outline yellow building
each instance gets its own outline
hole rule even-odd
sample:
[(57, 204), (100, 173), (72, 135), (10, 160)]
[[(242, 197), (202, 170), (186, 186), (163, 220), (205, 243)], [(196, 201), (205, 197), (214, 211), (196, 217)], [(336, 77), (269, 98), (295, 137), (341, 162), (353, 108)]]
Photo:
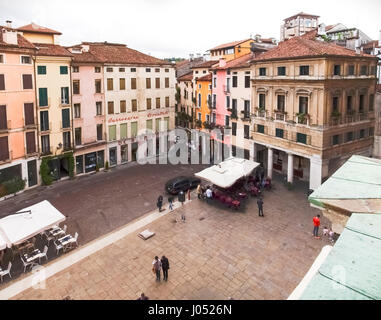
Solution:
[[(37, 48), (37, 52), (35, 58), (36, 91), (37, 101), (37, 107), (39, 151), (42, 158), (48, 156), (47, 163), (54, 180), (58, 180), (69, 175), (73, 169), (71, 161), (73, 146), (71, 98), (71, 66), (72, 54), (63, 47), (58, 45), (58, 36), (62, 33), (32, 24), (17, 29), (26, 39), (32, 42)], [(43, 181), (44, 177), (42, 173)]]

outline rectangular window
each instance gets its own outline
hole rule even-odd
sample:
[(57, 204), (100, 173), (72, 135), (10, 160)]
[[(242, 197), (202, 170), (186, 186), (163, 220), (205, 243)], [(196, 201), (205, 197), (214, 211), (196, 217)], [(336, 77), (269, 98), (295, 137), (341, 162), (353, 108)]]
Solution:
[(259, 76), (266, 76), (266, 68), (259, 68)]
[(50, 152), (50, 136), (48, 135), (45, 135), (41, 136), (41, 150), (43, 154), (49, 154)]
[(341, 66), (339, 65), (334, 65), (333, 75), (338, 76), (340, 76), (341, 72)]
[(138, 132), (138, 122), (131, 122), (131, 137), (136, 137)]
[(33, 84), (32, 75), (30, 74), (24, 74), (22, 75), (23, 83), (23, 88), (24, 90), (29, 89), (33, 89)]
[(49, 129), (49, 116), (48, 111), (40, 111), (40, 130), (43, 131), (48, 131)]
[(65, 132), (63, 132), (63, 149), (64, 151), (72, 149), (71, 148), (71, 132), (69, 131)]
[(365, 137), (365, 129), (361, 129), (359, 132), (359, 138), (361, 139)]
[(36, 146), (35, 133), (34, 131), (32, 132), (26, 132), (26, 150), (27, 154), (32, 154), (36, 152)]
[(244, 103), (244, 118), (249, 119), (250, 117), (250, 102), (249, 100), (245, 100)]
[(21, 56), (21, 63), (24, 64), (31, 64), (31, 57), (29, 56)]
[(232, 99), (232, 107), (233, 113), (235, 111), (236, 114), (237, 110), (237, 99)]
[(281, 138), (283, 139), (284, 137), (284, 130), (282, 129), (276, 128), (276, 137)]
[(74, 118), (81, 118), (81, 109), (80, 104), (74, 104)]
[(285, 95), (277, 95), (277, 110), (283, 112), (285, 111)]
[(0, 54), (0, 63), (4, 63), (4, 55), (2, 54)]
[(370, 127), (369, 130), (369, 137), (373, 137), (374, 135), (374, 127)]
[(374, 111), (374, 94), (370, 94), (369, 99), (369, 111)]
[(95, 73), (101, 73), (101, 67), (95, 67), (94, 70)]
[(127, 123), (123, 123), (125, 124), (120, 124), (120, 139), (126, 139), (127, 137)]
[(351, 95), (348, 95), (347, 98), (347, 113), (351, 112), (352, 110), (352, 106), (353, 108), (352, 103), (353, 99)]
[(236, 122), (232, 122), (232, 135), (235, 136), (236, 136), (237, 132), (237, 123)]
[(244, 125), (244, 137), (245, 139), (249, 139), (250, 137), (250, 126), (248, 125)]
[(245, 76), (245, 88), (250, 88), (250, 76)]
[(348, 68), (348, 76), (353, 76), (355, 71), (355, 66), (353, 65), (349, 65)]
[(109, 67), (107, 67), (106, 70), (108, 72), (113, 72), (113, 68)]
[(125, 72), (125, 68), (119, 68), (119, 72)]
[(265, 109), (266, 103), (266, 99), (264, 98), (266, 98), (265, 94), (259, 94), (259, 108), (264, 109)]
[(137, 112), (137, 107), (138, 109), (137, 105), (137, 101), (138, 100), (135, 99), (131, 100), (132, 110), (132, 112)]
[(132, 72), (136, 72), (136, 68), (131, 68), (130, 71)]
[(286, 67), (282, 66), (283, 67), (279, 67), (277, 68), (278, 72), (278, 76), (285, 76), (286, 74)]
[(121, 90), (125, 90), (125, 78), (120, 78), (119, 81), (119, 89)]
[(299, 75), (302, 76), (308, 76), (309, 74), (309, 66), (300, 66), (299, 69)]
[(151, 69), (150, 68), (146, 68), (145, 71), (147, 72), (151, 72)]
[(332, 112), (333, 114), (337, 114), (339, 111), (339, 97), (333, 97), (332, 104)]
[(101, 124), (97, 124), (97, 140), (99, 141), (103, 140), (103, 125)]
[(363, 113), (364, 111), (364, 101), (365, 97), (364, 95), (360, 95), (359, 98), (359, 113)]
[(229, 109), (230, 107), (230, 96), (226, 96), (226, 108)]
[(156, 73), (160, 72), (160, 68), (155, 68), (155, 72), (158, 72)]
[(46, 66), (37, 66), (37, 74), (41, 75), (45, 75), (46, 73)]
[(83, 155), (79, 156), (76, 156), (76, 174), (80, 174), (83, 173)]
[(109, 141), (115, 141), (116, 139), (116, 125), (113, 125), (109, 126)]
[(159, 109), (161, 106), (160, 98), (156, 98), (156, 109)]
[(169, 69), (164, 69), (166, 70), (164, 71), (168, 73), (169, 71)]
[(229, 116), (225, 115), (225, 126), (229, 126), (230, 122), (230, 120)]
[(67, 109), (62, 109), (62, 128), (70, 128), (70, 109), (66, 108)]
[(137, 83), (136, 78), (131, 78), (131, 89), (133, 90), (137, 89)]
[(0, 90), (5, 90), (5, 81), (4, 74), (0, 74)]
[(348, 142), (353, 141), (354, 135), (353, 137), (353, 132), (347, 132), (346, 137), (346, 142)]
[(121, 100), (120, 103), (120, 113), (126, 113), (126, 102), (125, 100)]
[(31, 125), (37, 124), (35, 123), (34, 112), (34, 107), (33, 103), (24, 103), (24, 108), (25, 124), (26, 126)]
[(155, 88), (158, 89), (160, 88), (160, 78), (155, 78)]
[(61, 104), (67, 105), (68, 103), (69, 105), (69, 87), (61, 87)]
[(160, 126), (161, 120), (160, 118), (156, 118), (155, 121), (155, 132), (159, 132), (160, 130)]
[(146, 78), (146, 88), (149, 89), (151, 88), (151, 79), (150, 78)]
[(102, 115), (102, 103), (103, 102), (100, 101), (96, 102), (96, 115)]
[(0, 129), (7, 129), (8, 127), (7, 123), (7, 119), (6, 106), (4, 105), (0, 105)]
[(147, 130), (151, 130), (152, 132), (153, 128), (153, 121), (151, 118), (150, 120), (146, 120), (146, 128)]
[(307, 144), (307, 136), (306, 134), (298, 133), (297, 134), (297, 141), (298, 143)]
[(66, 66), (60, 66), (60, 74), (68, 74), (68, 67)]
[(79, 71), (79, 67), (77, 66), (73, 66), (72, 71), (73, 69), (73, 73), (78, 73)]
[(114, 114), (114, 103), (113, 101), (109, 101), (108, 104), (108, 114)]
[(165, 97), (165, 107), (168, 108), (170, 107), (170, 101), (169, 97)]
[(365, 76), (368, 75), (368, 66), (364, 65), (362, 65), (360, 70), (360, 74), (361, 76)]
[(95, 80), (95, 93), (101, 93), (101, 81), (102, 80), (99, 79)]
[(238, 80), (237, 76), (233, 76), (232, 79), (232, 86), (233, 88), (237, 88), (238, 84), (237, 83), (237, 78)]
[(108, 91), (112, 91), (113, 89), (113, 80), (112, 78), (108, 78), (107, 81), (107, 89)]
[(339, 137), (341, 136), (337, 135), (333, 135), (335, 136), (332, 136), (332, 145), (338, 145), (339, 143)]
[(215, 85), (213, 85), (215, 89), (217, 85), (217, 78), (213, 78), (213, 83)]
[(48, 106), (48, 95), (47, 88), (39, 88), (39, 105), (40, 107), (44, 106)]
[(121, 163), (126, 163), (128, 160), (128, 145), (122, 145), (121, 148)]
[(73, 94), (80, 94), (80, 80), (73, 80)]
[(146, 106), (147, 110), (151, 110), (152, 108), (152, 99), (151, 98), (147, 98), (146, 101)]
[(77, 146), (82, 144), (81, 128), (75, 128), (75, 145)]
[(257, 125), (257, 132), (260, 133), (264, 134), (265, 130), (264, 131), (264, 126), (262, 125)]
[(169, 88), (169, 78), (165, 78), (165, 88)]
[(302, 114), (308, 114), (308, 97), (299, 97), (299, 113)]

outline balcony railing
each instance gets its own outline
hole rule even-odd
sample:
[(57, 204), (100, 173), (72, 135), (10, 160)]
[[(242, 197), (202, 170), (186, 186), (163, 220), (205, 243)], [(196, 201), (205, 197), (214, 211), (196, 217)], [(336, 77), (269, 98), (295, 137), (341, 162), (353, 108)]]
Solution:
[(7, 120), (6, 127), (4, 128), (5, 127), (0, 127), (0, 133), (2, 132), (6, 132), (10, 129), (11, 129), (12, 124), (11, 120)]
[(309, 125), (309, 120), (310, 116), (307, 114), (302, 114), (304, 113), (300, 114), (301, 113), (297, 114), (296, 115), (295, 121), (297, 124), (308, 125)]
[(265, 118), (266, 116), (266, 110), (260, 109), (258, 109), (255, 114), (257, 118), (258, 117), (261, 118)]
[(286, 115), (283, 111), (279, 111), (277, 110), (274, 112), (275, 116), (275, 120), (280, 121), (286, 121)]

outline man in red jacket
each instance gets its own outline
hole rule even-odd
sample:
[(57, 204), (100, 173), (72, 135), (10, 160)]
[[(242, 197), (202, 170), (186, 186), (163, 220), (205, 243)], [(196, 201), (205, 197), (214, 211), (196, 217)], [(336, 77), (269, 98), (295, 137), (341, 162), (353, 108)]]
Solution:
[(320, 215), (318, 215), (314, 217), (313, 220), (314, 227), (313, 231), (313, 235), (314, 235), (316, 239), (320, 239), (319, 235), (318, 237), (318, 232), (320, 224)]

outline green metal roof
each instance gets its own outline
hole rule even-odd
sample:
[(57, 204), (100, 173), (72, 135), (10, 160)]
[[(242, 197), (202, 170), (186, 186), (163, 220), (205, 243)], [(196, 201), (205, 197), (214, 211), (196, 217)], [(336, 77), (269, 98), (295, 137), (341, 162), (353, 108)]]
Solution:
[(300, 300), (358, 300), (362, 299), (373, 300), (381, 300), (381, 214), (352, 214), (343, 232), (326, 259), (301, 296)]
[(313, 204), (323, 207), (324, 205), (319, 199), (381, 199), (381, 160), (354, 155), (323, 184), (309, 196), (309, 201)]

